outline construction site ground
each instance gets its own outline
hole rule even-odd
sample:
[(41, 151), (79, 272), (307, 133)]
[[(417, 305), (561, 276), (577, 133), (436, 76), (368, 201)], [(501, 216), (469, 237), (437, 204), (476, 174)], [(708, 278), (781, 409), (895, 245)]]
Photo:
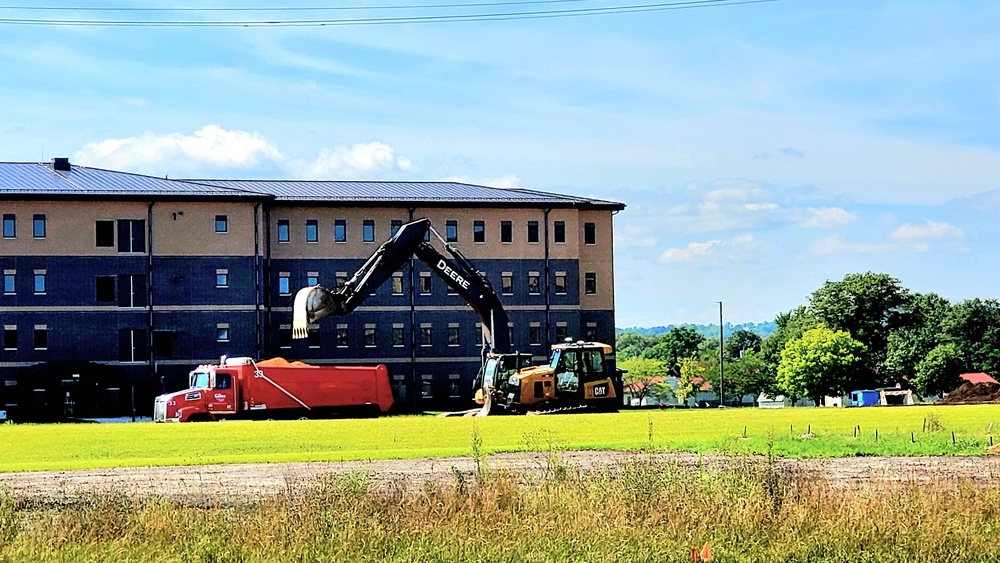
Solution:
[[(456, 458), (355, 462), (329, 462), (151, 467), (45, 472), (0, 473), (0, 490), (26, 501), (63, 503), (94, 495), (117, 494), (164, 497), (181, 502), (223, 504), (297, 494), (335, 475), (364, 474), (375, 487), (417, 490), (429, 483), (454, 483), (460, 474), (471, 481), (477, 473), (477, 460), (467, 457)], [(1000, 455), (961, 457), (863, 457), (801, 460), (777, 459), (774, 466), (778, 472), (791, 478), (826, 483), (836, 488), (882, 487), (909, 484), (942, 487), (969, 486), (995, 487), (1000, 480)], [(725, 469), (729, 465), (746, 463), (746, 459), (679, 453), (632, 453), (612, 451), (584, 451), (578, 452), (499, 454), (478, 460), (492, 471), (504, 471), (526, 481), (541, 479), (557, 470), (583, 473), (611, 469), (622, 464), (652, 460), (690, 471)]]

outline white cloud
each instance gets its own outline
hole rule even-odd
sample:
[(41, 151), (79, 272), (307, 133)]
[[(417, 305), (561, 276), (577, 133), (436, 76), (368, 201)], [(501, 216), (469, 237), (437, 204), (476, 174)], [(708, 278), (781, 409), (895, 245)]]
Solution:
[(944, 222), (938, 222), (926, 220), (922, 224), (914, 225), (908, 223), (900, 226), (890, 234), (890, 238), (897, 241), (904, 242), (922, 242), (938, 240), (956, 239), (960, 239), (964, 237), (964, 231), (960, 228)]
[(856, 214), (847, 211), (840, 207), (832, 207), (828, 208), (808, 208), (801, 213), (805, 216), (801, 217), (800, 226), (807, 228), (832, 228), (845, 226), (854, 223), (858, 218)]
[(746, 259), (753, 252), (757, 245), (755, 237), (751, 234), (741, 234), (727, 240), (715, 239), (702, 242), (693, 242), (684, 247), (667, 249), (659, 256), (659, 261), (665, 263), (692, 262), (708, 259), (723, 258), (730, 260), (739, 260)]
[(408, 171), (413, 168), (412, 162), (406, 157), (396, 155), (392, 146), (378, 141), (356, 144), (350, 147), (342, 146), (322, 149), (313, 163), (308, 167), (304, 173), (308, 178), (323, 179), (347, 175), (370, 174), (392, 170)]
[(102, 141), (88, 143), (74, 155), (74, 160), (84, 165), (128, 171), (149, 172), (162, 170), (179, 171), (191, 171), (206, 166), (231, 169), (256, 167), (266, 163), (280, 162), (284, 159), (278, 148), (259, 133), (236, 130), (226, 130), (216, 125), (207, 125), (190, 135), (176, 133), (163, 135), (148, 133), (135, 137), (106, 139)]

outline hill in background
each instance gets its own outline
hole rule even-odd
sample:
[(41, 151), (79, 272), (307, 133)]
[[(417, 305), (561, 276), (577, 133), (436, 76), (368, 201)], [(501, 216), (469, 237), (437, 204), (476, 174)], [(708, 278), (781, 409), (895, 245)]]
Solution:
[[(616, 335), (626, 332), (631, 332), (646, 335), (661, 335), (676, 327), (687, 327), (693, 329), (698, 333), (707, 338), (717, 338), (719, 334), (719, 325), (709, 324), (696, 324), (684, 323), (684, 324), (649, 327), (638, 327), (616, 328)], [(770, 322), (752, 323), (724, 323), (723, 330), (724, 337), (728, 337), (734, 332), (741, 330), (747, 330), (765, 338), (777, 329), (776, 323)]]

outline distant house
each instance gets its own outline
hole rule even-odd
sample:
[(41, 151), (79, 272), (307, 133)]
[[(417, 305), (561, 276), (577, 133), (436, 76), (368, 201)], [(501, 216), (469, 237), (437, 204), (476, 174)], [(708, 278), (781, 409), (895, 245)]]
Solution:
[(974, 372), (972, 373), (964, 373), (959, 376), (962, 380), (975, 384), (987, 383), (992, 384), (998, 384), (998, 381), (987, 374), (982, 372)]

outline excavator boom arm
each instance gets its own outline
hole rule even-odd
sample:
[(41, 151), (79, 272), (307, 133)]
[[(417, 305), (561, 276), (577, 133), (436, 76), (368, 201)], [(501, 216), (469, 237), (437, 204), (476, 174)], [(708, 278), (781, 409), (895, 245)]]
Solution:
[[(345, 284), (342, 288), (332, 291), (319, 285), (301, 289), (296, 295), (293, 307), (293, 338), (303, 338), (307, 336), (309, 324), (327, 315), (341, 316), (351, 313), (377, 288), (397, 271), (413, 256), (425, 263), (477, 313), (485, 328), (492, 351), (505, 353), (509, 350), (508, 317), (497, 295), (486, 277), (480, 272), (454, 247), (443, 240), (432, 227), (428, 219), (420, 219), (404, 225), (387, 241), (380, 246)], [(450, 257), (446, 257), (427, 241), (431, 233), (443, 243)]]

